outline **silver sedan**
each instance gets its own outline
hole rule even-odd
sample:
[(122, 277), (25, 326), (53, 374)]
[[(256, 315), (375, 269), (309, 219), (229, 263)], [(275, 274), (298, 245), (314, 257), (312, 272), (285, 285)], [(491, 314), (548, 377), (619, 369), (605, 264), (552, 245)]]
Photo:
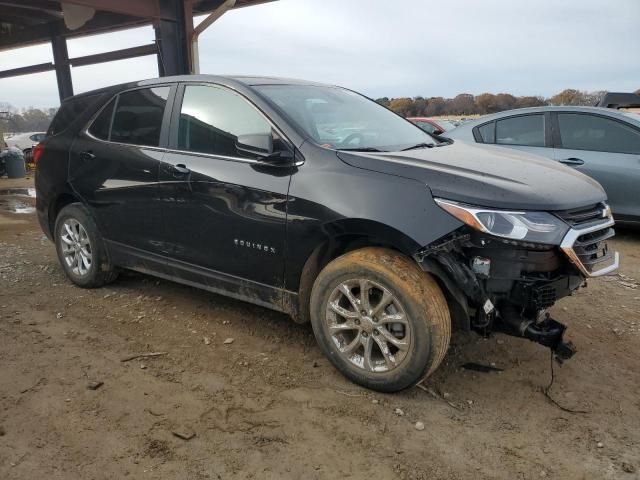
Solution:
[(596, 180), (604, 187), (617, 222), (640, 226), (640, 114), (598, 107), (541, 107), (512, 110), (486, 116), (463, 124), (444, 135), (455, 140), (498, 145), (521, 150), (546, 157), (570, 166)]

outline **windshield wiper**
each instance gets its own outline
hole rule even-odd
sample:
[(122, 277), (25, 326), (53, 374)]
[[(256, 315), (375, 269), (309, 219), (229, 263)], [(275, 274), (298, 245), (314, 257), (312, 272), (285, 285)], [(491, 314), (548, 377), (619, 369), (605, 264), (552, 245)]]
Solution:
[(382, 152), (385, 150), (381, 150), (377, 148), (371, 147), (358, 147), (356, 148), (340, 148), (336, 150), (341, 151), (346, 151), (365, 152)]
[(426, 148), (432, 148), (436, 145), (432, 143), (419, 143), (412, 146), (403, 149), (400, 151), (406, 151), (415, 149)]

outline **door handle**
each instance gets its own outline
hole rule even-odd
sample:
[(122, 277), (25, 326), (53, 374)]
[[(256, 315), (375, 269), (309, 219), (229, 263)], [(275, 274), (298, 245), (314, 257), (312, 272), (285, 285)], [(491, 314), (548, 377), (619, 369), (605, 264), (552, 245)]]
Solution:
[(562, 163), (566, 165), (575, 166), (583, 165), (584, 163), (585, 162), (581, 159), (572, 157), (570, 158), (558, 160)]
[(189, 174), (191, 171), (190, 169), (185, 166), (187, 165), (181, 164), (176, 164), (171, 167), (174, 174), (178, 174), (183, 175)]
[(92, 153), (92, 151), (84, 151), (80, 153), (80, 159), (84, 161), (87, 161), (92, 160), (96, 158), (95, 154)]

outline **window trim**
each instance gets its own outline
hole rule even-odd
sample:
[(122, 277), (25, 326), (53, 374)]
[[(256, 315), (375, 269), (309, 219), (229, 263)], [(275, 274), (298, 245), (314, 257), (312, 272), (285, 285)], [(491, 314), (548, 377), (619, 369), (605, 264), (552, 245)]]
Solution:
[[(168, 151), (175, 153), (194, 155), (229, 161), (238, 161), (246, 163), (258, 164), (269, 163), (264, 161), (242, 157), (228, 156), (204, 152), (185, 150), (178, 148), (179, 122), (185, 91), (187, 86), (196, 86), (217, 87), (230, 92), (239, 96), (251, 105), (265, 120), (271, 127), (283, 140), (288, 147), (295, 158), (299, 157), (296, 153), (297, 149), (287, 135), (270, 119), (268, 115), (249, 98), (241, 92), (234, 88), (217, 82), (189, 81), (178, 82), (175, 96), (173, 100), (172, 111), (169, 126), (169, 135), (167, 147)], [(305, 162), (296, 160), (292, 165), (297, 166), (301, 165)]]
[[(169, 121), (177, 87), (177, 82), (169, 82), (159, 84), (139, 86), (117, 92), (110, 96), (90, 119), (80, 132), (93, 140), (120, 146), (139, 147), (162, 151), (167, 150), (170, 125)], [(161, 87), (170, 87), (163, 114), (161, 129), (158, 145), (156, 146), (129, 143), (117, 142), (111, 140), (111, 131), (120, 95), (129, 92), (144, 89), (160, 88)], [(89, 130), (97, 118), (115, 97), (114, 109), (113, 109), (109, 126), (109, 138), (106, 140), (95, 137)]]
[(593, 116), (616, 122), (633, 130), (640, 136), (640, 128), (632, 124), (623, 121), (614, 117), (598, 113), (585, 112), (579, 111), (552, 111), (552, 117), (554, 124), (554, 129), (553, 148), (565, 150), (572, 150), (592, 152), (607, 153), (619, 155), (640, 155), (640, 152), (636, 153), (614, 152), (607, 150), (595, 150), (575, 148), (565, 148), (562, 144), (559, 119), (558, 114), (571, 114), (578, 115)]

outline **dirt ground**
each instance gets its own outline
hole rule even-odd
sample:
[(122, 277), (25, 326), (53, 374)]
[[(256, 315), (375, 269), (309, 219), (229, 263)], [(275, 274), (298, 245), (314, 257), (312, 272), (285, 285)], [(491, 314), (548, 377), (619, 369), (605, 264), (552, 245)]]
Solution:
[[(295, 325), (283, 315), (212, 294), (129, 272), (107, 288), (82, 291), (65, 279), (50, 242), (41, 234), (34, 213), (10, 213), (3, 210), (34, 203), (28, 196), (2, 196), (2, 189), (30, 183), (0, 180), (0, 479), (247, 479), (387, 479), (640, 479), (640, 284), (640, 232), (621, 232), (613, 243), (622, 255), (621, 275), (589, 280), (589, 286), (553, 307), (552, 315), (569, 325), (568, 335), (580, 350), (574, 359), (555, 369), (556, 377), (550, 394), (561, 406), (586, 413), (573, 413), (560, 409), (541, 393), (550, 380), (550, 352), (527, 341), (499, 335), (486, 339), (473, 334), (456, 334), (445, 362), (423, 389), (415, 388), (398, 394), (384, 395), (365, 390), (345, 380), (321, 355), (309, 327)], [(494, 363), (503, 372), (477, 373), (460, 368), (465, 362)], [(122, 360), (141, 352), (167, 352), (161, 356)], [(421, 432), (414, 427), (419, 420), (426, 426)], [(181, 440), (173, 432), (195, 437)]]

